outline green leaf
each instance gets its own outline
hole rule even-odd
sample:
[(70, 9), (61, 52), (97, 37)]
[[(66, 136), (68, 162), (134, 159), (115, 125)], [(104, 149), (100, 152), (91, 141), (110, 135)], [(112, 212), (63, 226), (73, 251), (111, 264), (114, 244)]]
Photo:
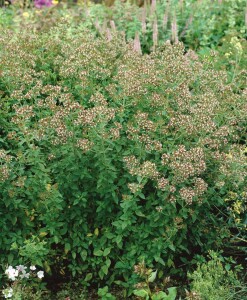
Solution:
[(80, 253), (80, 255), (83, 261), (85, 261), (87, 257), (87, 251), (86, 250), (82, 250)]
[(106, 276), (108, 273), (108, 269), (107, 265), (105, 265), (101, 268), (103, 272)]
[(66, 234), (68, 230), (67, 225), (65, 225), (60, 231), (61, 236), (62, 235), (65, 235)]
[(108, 291), (108, 286), (103, 287), (105, 288), (99, 288), (98, 292), (98, 296), (102, 296), (101, 297), (106, 295)]
[(103, 279), (105, 274), (104, 273), (102, 269), (102, 267), (98, 273), (99, 276), (102, 281)]
[(17, 250), (18, 248), (18, 246), (16, 242), (14, 242), (11, 246), (10, 250)]
[(168, 290), (169, 294), (168, 294), (167, 298), (164, 299), (169, 300), (175, 300), (177, 294), (177, 290), (176, 287), (172, 287), (168, 288)]
[(140, 290), (134, 290), (133, 292), (135, 296), (142, 297), (146, 299), (148, 299), (149, 298), (148, 293), (146, 290), (142, 289)]
[(124, 262), (120, 261), (118, 261), (115, 265), (115, 267), (113, 268), (120, 269), (126, 269), (126, 264)]
[(169, 244), (168, 248), (169, 247), (172, 251), (175, 251), (176, 250), (173, 244)]
[(117, 236), (116, 241), (117, 244), (120, 244), (122, 241), (122, 236)]
[(107, 268), (108, 266), (108, 269), (111, 264), (111, 260), (109, 259), (107, 259), (106, 262)]
[(93, 275), (92, 273), (88, 273), (85, 278), (84, 281), (88, 282), (89, 281), (92, 279)]
[(169, 258), (167, 261), (167, 266), (169, 267), (174, 266), (174, 262)]
[(155, 294), (152, 296), (152, 300), (162, 300), (167, 299), (166, 296), (167, 298), (167, 294), (165, 292), (161, 291), (157, 294)]
[(139, 184), (140, 182), (141, 184), (142, 178), (141, 176), (137, 176), (137, 180)]
[(159, 279), (163, 277), (164, 273), (161, 269), (158, 274), (158, 277)]
[(139, 197), (142, 199), (145, 199), (145, 195), (143, 193), (139, 193)]
[(106, 232), (105, 235), (108, 239), (111, 239), (115, 237), (115, 235), (109, 232)]
[(161, 291), (159, 293), (155, 294), (152, 296), (152, 300), (175, 300), (177, 292), (176, 289), (176, 287), (170, 287), (172, 288), (168, 288), (168, 292), (170, 293), (166, 294), (165, 292)]
[(103, 253), (103, 256), (106, 256), (110, 253), (111, 249), (112, 248), (106, 248)]
[(148, 280), (148, 282), (154, 282), (154, 281), (156, 278), (157, 274), (157, 270), (153, 272), (149, 275)]
[(8, 256), (8, 264), (12, 264), (14, 257), (14, 256), (11, 252)]
[(146, 219), (146, 215), (145, 215), (140, 211), (136, 211), (135, 214), (140, 217), (145, 217)]
[(70, 251), (71, 249), (71, 245), (68, 243), (66, 243), (65, 246), (65, 251), (66, 253)]
[(17, 221), (17, 217), (15, 216), (11, 218), (11, 221), (13, 225), (15, 225)]
[(124, 222), (123, 220), (121, 227), (123, 231), (126, 227), (128, 227), (129, 223), (130, 222)]
[(99, 249), (95, 249), (93, 253), (95, 256), (102, 256), (103, 255), (103, 251)]
[(166, 264), (164, 260), (160, 257), (155, 257), (155, 261), (158, 262), (164, 266), (166, 266)]

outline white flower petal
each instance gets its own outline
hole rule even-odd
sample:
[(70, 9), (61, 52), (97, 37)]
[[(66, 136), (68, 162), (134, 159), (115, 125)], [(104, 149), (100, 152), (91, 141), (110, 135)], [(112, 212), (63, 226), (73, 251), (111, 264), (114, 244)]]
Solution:
[(39, 277), (40, 279), (44, 277), (44, 271), (41, 271), (37, 272), (38, 279)]

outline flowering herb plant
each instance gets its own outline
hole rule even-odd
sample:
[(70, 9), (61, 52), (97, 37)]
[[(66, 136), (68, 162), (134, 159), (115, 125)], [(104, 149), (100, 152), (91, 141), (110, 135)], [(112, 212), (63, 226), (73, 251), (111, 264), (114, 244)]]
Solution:
[(25, 288), (26, 285), (30, 286), (44, 277), (44, 271), (41, 270), (37, 271), (36, 266), (32, 265), (29, 268), (23, 265), (19, 265), (15, 267), (14, 267), (10, 265), (5, 271), (5, 274), (7, 277), (11, 282), (9, 286), (2, 291), (3, 295), (7, 300), (7, 298), (14, 299), (20, 299), (16, 296), (20, 295)]
[[(0, 204), (2, 231), (0, 237), (0, 251), (5, 254), (0, 257), (1, 264), (16, 264), (19, 256), (26, 257), (38, 256), (40, 266), (47, 261), (47, 267), (56, 274), (80, 275), (83, 282), (89, 285), (101, 281), (110, 284), (116, 281), (121, 285), (129, 281), (136, 261), (142, 256), (151, 269), (165, 268), (183, 275), (185, 271), (180, 269), (181, 261), (196, 251), (201, 252), (224, 245), (231, 235), (225, 219), (218, 216), (218, 211), (226, 208), (226, 197), (229, 191), (239, 190), (241, 194), (246, 190), (246, 161), (244, 136), (246, 120), (246, 89), (235, 90), (225, 71), (213, 69), (214, 53), (202, 61), (194, 51), (186, 51), (181, 43), (172, 44), (168, 42), (148, 55), (140, 55), (140, 49), (133, 43), (126, 43), (125, 38), (116, 31), (96, 39), (88, 32), (75, 26), (68, 26), (65, 21), (48, 32), (29, 28), (13, 35), (7, 30), (0, 37), (1, 70), (0, 81), (0, 126), (1, 130), (0, 151)], [(37, 235), (39, 241), (28, 242), (32, 235)], [(14, 279), (17, 271), (10, 271)], [(17, 248), (11, 248), (16, 242)]]

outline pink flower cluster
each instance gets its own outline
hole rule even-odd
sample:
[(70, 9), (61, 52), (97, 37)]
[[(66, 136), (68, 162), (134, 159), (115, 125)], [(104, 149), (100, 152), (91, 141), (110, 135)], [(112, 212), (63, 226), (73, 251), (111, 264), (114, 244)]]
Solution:
[(34, 5), (35, 7), (40, 9), (46, 7), (51, 7), (53, 3), (52, 4), (52, 0), (34, 0)]

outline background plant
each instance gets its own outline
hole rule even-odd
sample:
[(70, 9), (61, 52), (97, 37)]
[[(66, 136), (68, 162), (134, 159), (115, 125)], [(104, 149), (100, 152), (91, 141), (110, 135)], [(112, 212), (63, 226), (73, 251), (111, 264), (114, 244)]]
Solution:
[(149, 53), (152, 49), (168, 40), (175, 42), (178, 40), (183, 42), (186, 48), (197, 50), (203, 48), (214, 48), (221, 45), (223, 38), (228, 37), (246, 38), (246, 24), (245, 20), (246, 6), (246, 0), (240, 0), (214, 1), (208, 0), (198, 1), (194, 0), (184, 1), (177, 0), (159, 1), (153, 1), (151, 5), (148, 0), (141, 8), (129, 1), (124, 2), (119, 0), (114, 2), (114, 6), (108, 7), (102, 4), (96, 4), (84, 1), (75, 7), (61, 3), (49, 9), (37, 10), (22, 8), (13, 14), (12, 7), (6, 10), (3, 16), (3, 20), (8, 20), (10, 15), (13, 20), (12, 25), (19, 30), (26, 24), (35, 23), (39, 31), (52, 26), (56, 23), (58, 16), (62, 16), (75, 23), (79, 26), (89, 29), (95, 34), (99, 35), (106, 31), (110, 32), (116, 30), (124, 33), (127, 40), (137, 38), (144, 53)]
[[(208, 299), (212, 300), (217, 299), (242, 299), (246, 298), (247, 294), (246, 289), (243, 284), (238, 280), (236, 271), (230, 270), (230, 265), (225, 262), (223, 258), (214, 252), (210, 252), (210, 261), (198, 264), (197, 268), (193, 273), (189, 274), (189, 278), (192, 280), (191, 285), (192, 293), (189, 295), (197, 295), (197, 299)], [(195, 299), (192, 297), (188, 296), (187, 299)]]

